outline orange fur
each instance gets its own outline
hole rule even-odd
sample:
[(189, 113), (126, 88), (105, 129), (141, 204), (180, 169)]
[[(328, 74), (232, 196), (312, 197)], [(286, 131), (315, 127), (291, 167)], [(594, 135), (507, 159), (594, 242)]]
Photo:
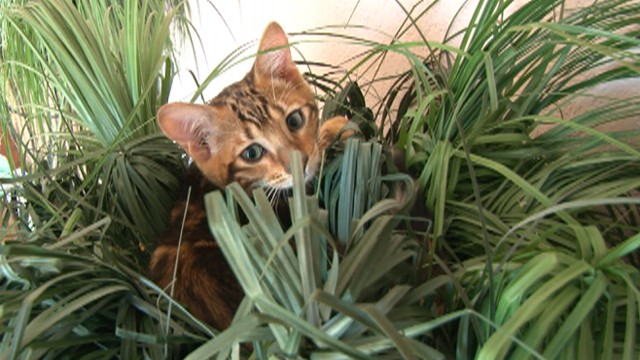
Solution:
[[(175, 103), (163, 106), (158, 113), (158, 122), (164, 133), (182, 146), (207, 178), (221, 188), (236, 180), (246, 189), (258, 187), (285, 188), (291, 185), (289, 155), (292, 150), (300, 151), (305, 162), (305, 178), (308, 179), (315, 175), (323, 150), (348, 122), (345, 117), (336, 117), (320, 125), (314, 94), (298, 71), (292, 60), (286, 36), (278, 24), (272, 22), (266, 29), (259, 47), (259, 53), (252, 69), (243, 80), (228, 87), (206, 105)], [(257, 144), (264, 149), (264, 156), (258, 162), (249, 162), (242, 159), (241, 153), (253, 144)], [(299, 110), (304, 118), (304, 126), (293, 131), (287, 127), (287, 117)]]
[[(277, 23), (271, 23), (266, 29), (260, 43), (258, 55), (250, 72), (240, 81), (229, 86), (206, 105), (175, 103), (165, 105), (158, 111), (158, 124), (164, 133), (185, 149), (196, 165), (189, 170), (185, 187), (172, 213), (169, 227), (165, 235), (160, 238), (150, 263), (150, 278), (168, 291), (173, 283), (173, 296), (196, 316), (220, 330), (228, 327), (243, 295), (242, 291), (207, 225), (203, 198), (207, 192), (222, 188), (235, 181), (246, 189), (262, 187), (280, 190), (291, 186), (290, 150), (298, 150), (302, 155), (307, 181), (316, 174), (323, 151), (336, 137), (348, 122), (345, 117), (337, 117), (320, 124), (318, 117), (318, 110), (313, 93), (293, 63), (286, 35)], [(186, 206), (187, 218), (182, 235), (183, 242), (178, 250), (182, 217)], [(190, 186), (193, 191), (187, 203), (186, 189)], [(174, 280), (174, 268), (177, 262), (177, 274)]]

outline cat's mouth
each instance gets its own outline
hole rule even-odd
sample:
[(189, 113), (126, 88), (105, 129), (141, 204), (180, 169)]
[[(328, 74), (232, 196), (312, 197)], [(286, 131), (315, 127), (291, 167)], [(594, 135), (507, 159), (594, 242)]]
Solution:
[[(287, 174), (279, 177), (273, 180), (269, 181), (263, 179), (259, 181), (254, 184), (253, 188), (262, 188), (268, 191), (274, 191), (290, 193), (294, 185), (293, 178), (292, 174)], [(313, 169), (307, 168), (304, 174), (304, 179), (303, 179), (305, 187), (309, 185), (315, 177), (316, 173)]]

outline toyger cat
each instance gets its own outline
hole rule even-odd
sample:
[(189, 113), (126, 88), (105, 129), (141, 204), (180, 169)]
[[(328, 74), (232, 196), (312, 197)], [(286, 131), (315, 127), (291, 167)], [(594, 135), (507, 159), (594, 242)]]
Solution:
[[(277, 23), (271, 23), (265, 30), (259, 45), (259, 51), (251, 70), (242, 80), (227, 87), (206, 105), (175, 103), (164, 105), (158, 112), (158, 124), (163, 133), (181, 146), (194, 161), (188, 172), (186, 184), (172, 212), (168, 229), (160, 239), (152, 255), (149, 272), (150, 278), (168, 291), (173, 280), (173, 297), (197, 317), (220, 330), (228, 327), (244, 294), (208, 227), (203, 196), (210, 191), (222, 188), (235, 181), (247, 190), (258, 187), (270, 189), (284, 189), (292, 186), (292, 177), (289, 171), (289, 153), (295, 149), (302, 154), (306, 181), (315, 175), (324, 149), (333, 141), (348, 122), (345, 117), (336, 117), (320, 124), (314, 94), (293, 63), (286, 34)], [(183, 230), (183, 213), (188, 205), (187, 214)], [(187, 190), (191, 186), (190, 200), (187, 205)], [(178, 242), (182, 230), (182, 244), (178, 252)], [(177, 269), (175, 280), (173, 275), (176, 261)]]

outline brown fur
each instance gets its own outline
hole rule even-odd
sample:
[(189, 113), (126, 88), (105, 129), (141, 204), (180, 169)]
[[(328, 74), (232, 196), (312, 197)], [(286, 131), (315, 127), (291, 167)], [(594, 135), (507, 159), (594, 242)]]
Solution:
[[(302, 154), (306, 180), (312, 178), (316, 173), (323, 151), (348, 122), (344, 117), (337, 117), (320, 124), (318, 117), (318, 110), (313, 93), (300, 74), (292, 61), (286, 35), (278, 24), (272, 22), (264, 32), (259, 48), (259, 53), (250, 72), (240, 81), (229, 86), (206, 105), (175, 103), (165, 105), (158, 111), (158, 124), (164, 133), (184, 148), (195, 164), (188, 172), (185, 187), (171, 215), (169, 230), (160, 239), (151, 259), (150, 278), (169, 292), (176, 261), (178, 265), (173, 291), (174, 298), (185, 306), (197, 317), (219, 329), (228, 327), (243, 294), (216, 241), (212, 236), (207, 224), (203, 197), (207, 192), (222, 188), (235, 181), (246, 189), (261, 187), (279, 190), (289, 188), (292, 183), (289, 154), (294, 148)], [(249, 149), (257, 145), (261, 156), (256, 161), (243, 158)], [(178, 247), (184, 209), (188, 206), (181, 247)], [(297, 119), (296, 112), (302, 116), (302, 125), (291, 127), (288, 121)], [(188, 205), (186, 193), (190, 185), (192, 193)]]

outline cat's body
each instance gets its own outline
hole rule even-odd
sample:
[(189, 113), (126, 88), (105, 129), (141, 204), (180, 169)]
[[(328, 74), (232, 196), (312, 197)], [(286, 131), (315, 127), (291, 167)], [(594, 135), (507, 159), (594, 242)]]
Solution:
[[(204, 195), (219, 188), (204, 177), (197, 167), (191, 166), (187, 172), (186, 180), (171, 214), (167, 230), (159, 240), (151, 259), (150, 278), (165, 289), (168, 294), (173, 294), (173, 298), (187, 307), (194, 316), (218, 329), (223, 329), (229, 326), (233, 315), (243, 296), (243, 292), (225, 259), (219, 246), (211, 234), (207, 221), (204, 203)], [(175, 281), (171, 289), (178, 251), (179, 259), (175, 273)], [(178, 242), (181, 237), (182, 244), (178, 250)]]
[[(261, 187), (277, 191), (288, 188), (293, 184), (289, 168), (289, 155), (292, 150), (298, 150), (302, 156), (306, 180), (311, 179), (316, 173), (323, 151), (348, 122), (345, 118), (337, 117), (320, 124), (314, 94), (301, 76), (292, 60), (286, 36), (278, 24), (272, 23), (266, 28), (259, 47), (259, 53), (251, 70), (244, 79), (228, 87), (206, 105), (175, 103), (163, 106), (158, 113), (158, 124), (165, 134), (184, 148), (195, 164), (189, 170), (185, 186), (172, 212), (168, 231), (159, 240), (150, 262), (150, 278), (162, 287), (200, 319), (219, 329), (227, 328), (244, 294), (230, 269), (208, 227), (203, 198), (206, 193), (237, 181), (245, 190)], [(191, 187), (190, 199), (187, 206), (187, 190)], [(182, 230), (182, 245), (177, 247)], [(183, 224), (185, 207), (187, 212)]]

